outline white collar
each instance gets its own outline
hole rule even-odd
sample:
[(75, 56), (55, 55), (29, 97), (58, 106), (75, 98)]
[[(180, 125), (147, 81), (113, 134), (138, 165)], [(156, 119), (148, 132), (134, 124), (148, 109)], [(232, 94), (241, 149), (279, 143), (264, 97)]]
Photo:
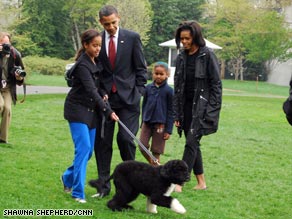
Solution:
[[(119, 27), (118, 27), (116, 32), (114, 36), (116, 39), (118, 37), (119, 33)], [(110, 38), (110, 34), (106, 31), (105, 30), (105, 35), (106, 39), (109, 39)]]

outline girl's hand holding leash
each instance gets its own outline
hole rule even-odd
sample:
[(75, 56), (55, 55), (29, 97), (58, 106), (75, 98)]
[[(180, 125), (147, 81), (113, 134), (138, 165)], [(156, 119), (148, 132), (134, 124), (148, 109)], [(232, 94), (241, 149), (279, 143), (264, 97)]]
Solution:
[(119, 118), (115, 113), (114, 111), (111, 115), (111, 119), (117, 122), (118, 120), (119, 122)]

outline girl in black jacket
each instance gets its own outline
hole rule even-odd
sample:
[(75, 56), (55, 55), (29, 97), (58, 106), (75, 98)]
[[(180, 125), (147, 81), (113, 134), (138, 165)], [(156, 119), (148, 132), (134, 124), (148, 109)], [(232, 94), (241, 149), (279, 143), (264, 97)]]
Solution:
[[(193, 189), (200, 190), (207, 188), (204, 176), (202, 156), (200, 149), (200, 141), (202, 136), (216, 132), (218, 128), (219, 113), (221, 108), (222, 89), (219, 66), (217, 59), (214, 53), (205, 46), (205, 41), (202, 35), (201, 28), (197, 22), (193, 21), (186, 21), (179, 25), (175, 38), (178, 50), (183, 44), (183, 49), (176, 59), (176, 68), (174, 78), (174, 101), (175, 125), (178, 129), (180, 136), (183, 130), (186, 139), (186, 143), (183, 156), (183, 160), (187, 163), (190, 173), (193, 169), (198, 184)], [(177, 191), (181, 191), (181, 187), (176, 186)]]
[(78, 66), (75, 67), (73, 74), (73, 85), (66, 98), (64, 109), (64, 116), (66, 120), (68, 120), (71, 133), (75, 148), (74, 159), (73, 163), (64, 173), (61, 178), (64, 187), (64, 191), (68, 193), (72, 193), (72, 197), (77, 201), (81, 203), (86, 203), (84, 190), (85, 184), (87, 161), (91, 158), (93, 150), (95, 138), (97, 122), (100, 118), (99, 113), (104, 113), (108, 117), (117, 122), (118, 118), (116, 115), (111, 109), (109, 105), (104, 101), (100, 95), (96, 84), (96, 80), (100, 71), (99, 63), (97, 59), (101, 48), (102, 37), (96, 30), (91, 29), (84, 32), (81, 37), (82, 47), (78, 52), (76, 58), (78, 61)]

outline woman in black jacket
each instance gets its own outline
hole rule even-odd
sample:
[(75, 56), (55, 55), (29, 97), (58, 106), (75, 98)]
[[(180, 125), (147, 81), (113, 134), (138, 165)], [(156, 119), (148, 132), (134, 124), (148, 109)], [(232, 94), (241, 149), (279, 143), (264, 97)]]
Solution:
[(119, 119), (111, 109), (109, 105), (104, 101), (100, 95), (97, 87), (98, 75), (100, 71), (100, 64), (97, 58), (101, 48), (102, 39), (100, 33), (91, 29), (84, 32), (81, 37), (82, 47), (78, 52), (76, 57), (77, 65), (72, 73), (73, 77), (73, 85), (66, 98), (64, 108), (64, 116), (66, 120), (68, 120), (72, 137), (75, 147), (75, 151), (73, 164), (65, 171), (61, 178), (64, 187), (64, 191), (68, 193), (72, 193), (72, 197), (77, 201), (81, 203), (86, 203), (84, 189), (85, 184), (87, 163), (92, 154), (95, 140), (96, 127), (100, 118), (99, 114), (102, 113), (116, 122)]
[[(174, 98), (175, 124), (181, 137), (182, 130), (186, 138), (186, 143), (183, 156), (183, 160), (187, 163), (190, 173), (193, 169), (198, 184), (193, 189), (200, 190), (207, 188), (204, 176), (202, 157), (200, 147), (200, 141), (202, 136), (216, 132), (218, 128), (219, 113), (221, 108), (222, 90), (218, 60), (213, 52), (206, 47), (204, 39), (202, 35), (201, 28), (197, 22), (193, 21), (187, 21), (180, 24), (176, 32), (175, 38), (178, 50), (182, 43), (183, 49), (176, 59), (176, 68), (174, 78)], [(181, 187), (177, 186), (176, 190), (181, 192)]]
[(290, 125), (292, 126), (292, 77), (289, 84), (290, 85), (289, 94), (288, 98), (284, 101), (283, 105), (283, 109), (286, 116), (286, 118)]

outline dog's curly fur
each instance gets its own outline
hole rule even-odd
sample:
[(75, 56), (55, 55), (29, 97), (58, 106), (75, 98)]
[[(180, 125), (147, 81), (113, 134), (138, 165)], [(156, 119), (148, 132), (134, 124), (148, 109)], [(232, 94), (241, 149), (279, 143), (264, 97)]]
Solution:
[[(154, 167), (146, 163), (135, 161), (126, 161), (117, 165), (109, 180), (113, 179), (116, 190), (116, 192), (112, 199), (108, 201), (107, 206), (114, 211), (120, 211), (124, 209), (132, 208), (129, 203), (136, 199), (140, 193), (141, 193), (148, 197), (147, 212), (157, 213), (155, 205), (161, 206), (169, 208), (178, 213), (184, 213), (185, 211), (184, 207), (176, 199), (166, 195), (166, 193), (171, 185), (174, 184), (182, 185), (190, 179), (188, 168), (185, 162), (181, 160), (170, 160), (166, 164)], [(104, 182), (103, 183), (100, 179), (93, 184), (89, 184), (94, 187), (99, 191)]]

